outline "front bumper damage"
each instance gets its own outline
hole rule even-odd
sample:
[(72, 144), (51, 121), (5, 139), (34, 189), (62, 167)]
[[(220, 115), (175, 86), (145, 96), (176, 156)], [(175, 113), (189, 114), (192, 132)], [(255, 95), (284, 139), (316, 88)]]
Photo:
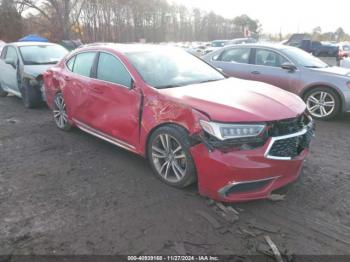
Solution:
[(272, 191), (284, 186), (296, 180), (299, 176), (301, 172), (304, 160), (309, 152), (308, 148), (314, 133), (314, 124), (311, 120), (303, 129), (297, 132), (287, 135), (268, 137), (263, 145), (247, 150), (243, 147), (230, 151), (217, 149), (212, 146), (208, 147), (208, 141), (194, 145), (191, 149), (191, 153), (196, 165), (197, 170), (199, 191), (202, 194), (218, 201), (231, 202), (237, 202), (268, 198)]

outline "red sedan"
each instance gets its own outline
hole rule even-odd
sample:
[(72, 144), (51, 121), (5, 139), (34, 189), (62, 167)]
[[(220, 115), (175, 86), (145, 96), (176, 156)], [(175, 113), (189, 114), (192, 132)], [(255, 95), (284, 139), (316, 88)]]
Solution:
[(304, 102), (297, 96), (267, 84), (225, 77), (218, 71), (201, 60), (181, 50), (175, 48), (146, 45), (133, 45), (99, 44), (79, 49), (72, 53), (45, 74), (44, 79), (48, 106), (53, 110), (53, 117), (58, 128), (67, 131), (75, 126), (90, 134), (147, 158), (157, 177), (167, 184), (179, 188), (183, 188), (197, 181), (200, 194), (222, 201), (243, 201), (265, 198), (274, 190), (296, 180), (301, 171), (313, 132), (313, 121), (304, 113), (306, 108)]

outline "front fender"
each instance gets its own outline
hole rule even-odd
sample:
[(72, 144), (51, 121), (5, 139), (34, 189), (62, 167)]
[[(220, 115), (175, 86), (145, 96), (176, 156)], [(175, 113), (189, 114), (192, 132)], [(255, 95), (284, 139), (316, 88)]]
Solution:
[(198, 133), (202, 130), (199, 123), (200, 119), (208, 120), (208, 117), (203, 113), (196, 110), (189, 106), (177, 101), (171, 100), (165, 98), (160, 95), (154, 95), (156, 96), (147, 97), (144, 102), (144, 105), (142, 118), (140, 132), (140, 146), (139, 150), (141, 154), (145, 155), (147, 144), (148, 138), (152, 133), (156, 129), (161, 126), (169, 124), (175, 124), (180, 126), (187, 130), (190, 136)]

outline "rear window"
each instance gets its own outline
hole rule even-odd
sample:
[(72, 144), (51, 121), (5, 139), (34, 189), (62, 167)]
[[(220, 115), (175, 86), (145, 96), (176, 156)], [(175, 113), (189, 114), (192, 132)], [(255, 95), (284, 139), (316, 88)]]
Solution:
[(104, 81), (121, 85), (127, 87), (131, 87), (131, 83), (132, 79), (129, 73), (123, 64), (117, 58), (112, 55), (104, 53), (100, 53), (97, 72), (97, 79)]
[(250, 49), (248, 48), (233, 48), (231, 49), (225, 50), (219, 57), (217, 60), (218, 61), (228, 62), (243, 63), (249, 63), (250, 51)]
[(83, 53), (76, 55), (74, 64), (73, 68), (73, 72), (82, 76), (89, 77), (90, 77), (92, 68), (96, 54), (95, 52), (85, 52), (87, 53)]

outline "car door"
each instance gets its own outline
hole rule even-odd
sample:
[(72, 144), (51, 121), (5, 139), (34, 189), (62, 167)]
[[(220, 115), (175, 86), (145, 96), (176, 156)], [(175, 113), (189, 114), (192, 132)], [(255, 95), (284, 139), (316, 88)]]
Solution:
[(211, 58), (210, 64), (219, 69), (223, 71), (226, 75), (243, 79), (250, 79), (250, 70), (251, 66), (249, 63), (251, 48), (247, 47), (229, 47), (231, 48), (226, 48), (220, 53)]
[[(8, 46), (3, 50), (4, 54), (4, 57), (2, 57), (2, 61), (1, 68), (2, 72), (1, 73), (2, 84), (3, 84), (5, 88), (7, 88), (11, 90), (15, 93), (19, 94), (18, 77), (19, 57), (16, 48), (12, 46)], [(6, 61), (14, 61), (15, 65), (6, 64)]]
[(62, 75), (60, 80), (61, 84), (67, 107), (68, 115), (72, 117), (74, 121), (78, 120), (80, 122), (88, 125), (91, 124), (91, 118), (89, 114), (92, 103), (90, 97), (90, 87), (92, 79), (92, 71), (97, 52), (92, 51), (88, 52), (79, 53), (68, 60), (66, 64), (66, 69), (62, 71)]
[(129, 149), (134, 149), (137, 145), (139, 134), (139, 117), (141, 102), (141, 94), (137, 88), (133, 88), (133, 80), (131, 75), (121, 60), (116, 56), (110, 53), (100, 52), (97, 60), (94, 79), (91, 83), (89, 91), (89, 106), (86, 110), (86, 114), (89, 115), (91, 127), (98, 130), (105, 136), (117, 139), (116, 143)]
[(300, 77), (300, 72), (298, 69), (292, 71), (284, 69), (281, 66), (286, 63), (291, 64), (291, 62), (284, 56), (277, 52), (273, 50), (261, 48), (257, 48), (252, 50), (253, 62), (250, 73), (251, 75), (251, 80), (263, 82), (279, 87), (288, 91), (293, 91), (293, 87), (297, 84)]

